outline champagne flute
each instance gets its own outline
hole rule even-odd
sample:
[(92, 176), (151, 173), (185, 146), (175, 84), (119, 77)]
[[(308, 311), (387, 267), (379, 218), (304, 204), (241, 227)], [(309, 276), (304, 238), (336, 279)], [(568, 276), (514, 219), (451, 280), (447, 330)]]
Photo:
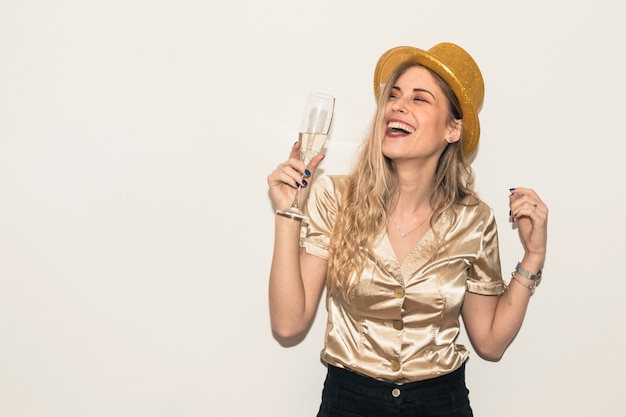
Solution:
[[(299, 128), (300, 156), (301, 161), (308, 165), (313, 157), (322, 151), (328, 136), (329, 131), (333, 115), (335, 98), (326, 94), (313, 92), (309, 94), (302, 115)], [(301, 187), (299, 184), (291, 207), (285, 210), (277, 210), (276, 213), (290, 218), (304, 220), (306, 217), (300, 207), (299, 202)]]

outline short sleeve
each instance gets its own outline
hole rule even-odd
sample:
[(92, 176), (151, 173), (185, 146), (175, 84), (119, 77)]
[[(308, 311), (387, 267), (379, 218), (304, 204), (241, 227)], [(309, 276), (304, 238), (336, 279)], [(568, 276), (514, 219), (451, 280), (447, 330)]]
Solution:
[(480, 211), (484, 211), (483, 219), (479, 224), (482, 228), (480, 235), (480, 240), (475, 258), (470, 264), (467, 273), (466, 289), (470, 292), (482, 295), (499, 295), (504, 291), (505, 287), (502, 277), (499, 250), (498, 235), (496, 222), (492, 211), (485, 203), (480, 203)]
[(341, 197), (341, 190), (346, 181), (346, 176), (322, 176), (315, 181), (312, 185), (311, 191), (304, 210), (309, 220), (303, 223), (301, 231), (301, 238), (300, 245), (304, 248), (307, 253), (320, 257), (324, 259), (328, 259), (328, 252), (330, 236), (337, 214)]

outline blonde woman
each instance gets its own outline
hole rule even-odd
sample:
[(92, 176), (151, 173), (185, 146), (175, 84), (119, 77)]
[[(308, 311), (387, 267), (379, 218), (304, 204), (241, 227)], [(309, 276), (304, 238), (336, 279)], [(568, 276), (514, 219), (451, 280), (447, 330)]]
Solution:
[(472, 416), (464, 373), (468, 350), (456, 342), (462, 316), (470, 342), (479, 355), (489, 360), (499, 360), (519, 330), (532, 294), (540, 281), (546, 253), (548, 207), (531, 188), (513, 188), (508, 195), (511, 217), (517, 224), (525, 255), (513, 266), (509, 285), (502, 279), (496, 223), (492, 211), (473, 191), (473, 172), (467, 159), (476, 151), (480, 132), (478, 113), (482, 104), (484, 91), (482, 75), (474, 60), (463, 48), (451, 43), (441, 43), (427, 50), (411, 47), (396, 47), (382, 54), (376, 66), (373, 82), (378, 109), (355, 166), (349, 175), (321, 177), (312, 182), (322, 154), (306, 166), (298, 159), (298, 144), (294, 145), (289, 158), (268, 175), (271, 199), (278, 208), (289, 207), (298, 184), (304, 185), (308, 222), (275, 215), (275, 242), (269, 282), (269, 299), (272, 329), (282, 338), (302, 334), (311, 324), (326, 289), (327, 326), (321, 358), (328, 369), (318, 416)]

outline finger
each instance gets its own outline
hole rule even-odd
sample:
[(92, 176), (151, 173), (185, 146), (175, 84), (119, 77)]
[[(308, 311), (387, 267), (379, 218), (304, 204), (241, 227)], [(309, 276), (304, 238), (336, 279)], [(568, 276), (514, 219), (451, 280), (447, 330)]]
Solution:
[(538, 205), (540, 202), (543, 203), (537, 193), (533, 189), (520, 187), (519, 187), (509, 189), (510, 193), (511, 191), (510, 198), (513, 200), (524, 198), (535, 200)]
[(511, 209), (512, 215), (514, 218), (518, 219), (523, 216), (529, 217), (533, 217), (537, 215), (538, 204), (526, 201), (520, 204), (516, 204), (512, 205)]
[(300, 144), (299, 142), (295, 142), (291, 148), (289, 158), (292, 159), (300, 159), (300, 151), (299, 153)]
[[(300, 157), (299, 152), (299, 142), (295, 142), (290, 149), (289, 160), (299, 160)], [(281, 163), (277, 166), (275, 170), (270, 173), (270, 177), (272, 175), (280, 176), (286, 168), (288, 165), (289, 161)]]
[(511, 188), (510, 191), (509, 200), (512, 205), (516, 202), (520, 203), (518, 204), (527, 203), (535, 204), (538, 206), (546, 206), (541, 199), (534, 190), (526, 188), (519, 188)]
[(295, 168), (291, 165), (286, 164), (281, 168), (277, 172), (280, 182), (284, 183), (288, 185), (293, 188), (297, 188), (298, 186), (303, 185), (301, 183), (303, 176), (298, 169)]
[(531, 201), (527, 201), (520, 203), (512, 204), (511, 209), (511, 217), (514, 222), (519, 221), (525, 218), (529, 219), (534, 227), (544, 227), (547, 221), (548, 211), (547, 207)]
[(511, 193), (509, 197), (510, 209), (510, 214), (514, 219), (522, 216), (526, 216), (532, 219), (539, 219), (547, 217), (548, 210), (546, 205), (539, 197), (534, 190), (526, 188), (518, 188), (510, 189)]
[(276, 168), (270, 175), (273, 175), (280, 178), (284, 176), (282, 175), (287, 173), (285, 172), (289, 169), (289, 165), (286, 163), (280, 163)]
[(310, 168), (311, 172), (315, 172), (314, 171), (320, 163), (325, 157), (325, 154), (321, 153), (315, 155), (311, 160), (308, 167)]
[(300, 159), (300, 146), (299, 142), (295, 142), (291, 149), (289, 160), (278, 165), (276, 169), (269, 175), (274, 175), (279, 178), (283, 182), (293, 187), (301, 186), (306, 187), (310, 182), (310, 178), (321, 161), (324, 159), (325, 155), (320, 153), (313, 157), (308, 166), (303, 163)]
[(269, 186), (277, 186), (283, 184), (285, 184), (293, 188), (297, 188), (297, 182), (293, 179), (298, 177), (298, 171), (289, 164), (295, 160), (291, 159), (290, 160), (280, 164), (268, 175), (267, 179)]

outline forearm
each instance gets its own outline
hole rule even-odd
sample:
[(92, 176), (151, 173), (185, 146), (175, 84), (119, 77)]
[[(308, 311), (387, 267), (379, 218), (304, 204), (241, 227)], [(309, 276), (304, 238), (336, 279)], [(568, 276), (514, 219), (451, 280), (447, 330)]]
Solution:
[(275, 233), (274, 248), (270, 273), (269, 286), (269, 303), (272, 328), (281, 335), (286, 334), (299, 333), (304, 326), (305, 316), (305, 290), (300, 265), (300, 249), (299, 245), (300, 223), (289, 218), (277, 215), (275, 219)]
[[(490, 351), (488, 356), (495, 359), (499, 359), (513, 340), (521, 327), (528, 307), (531, 294), (529, 289), (525, 287), (513, 279), (511, 279), (506, 291), (499, 297), (494, 316), (491, 332)], [(532, 285), (532, 283), (528, 283), (525, 279), (516, 277), (518, 279), (526, 285)]]
[[(537, 284), (537, 282), (527, 278), (518, 273), (514, 272), (510, 279), (507, 289), (499, 298), (494, 312), (493, 321), (485, 355), (493, 359), (499, 359), (513, 340), (521, 327), (532, 295)], [(526, 256), (521, 263), (522, 268), (535, 274), (541, 269), (543, 262)]]

